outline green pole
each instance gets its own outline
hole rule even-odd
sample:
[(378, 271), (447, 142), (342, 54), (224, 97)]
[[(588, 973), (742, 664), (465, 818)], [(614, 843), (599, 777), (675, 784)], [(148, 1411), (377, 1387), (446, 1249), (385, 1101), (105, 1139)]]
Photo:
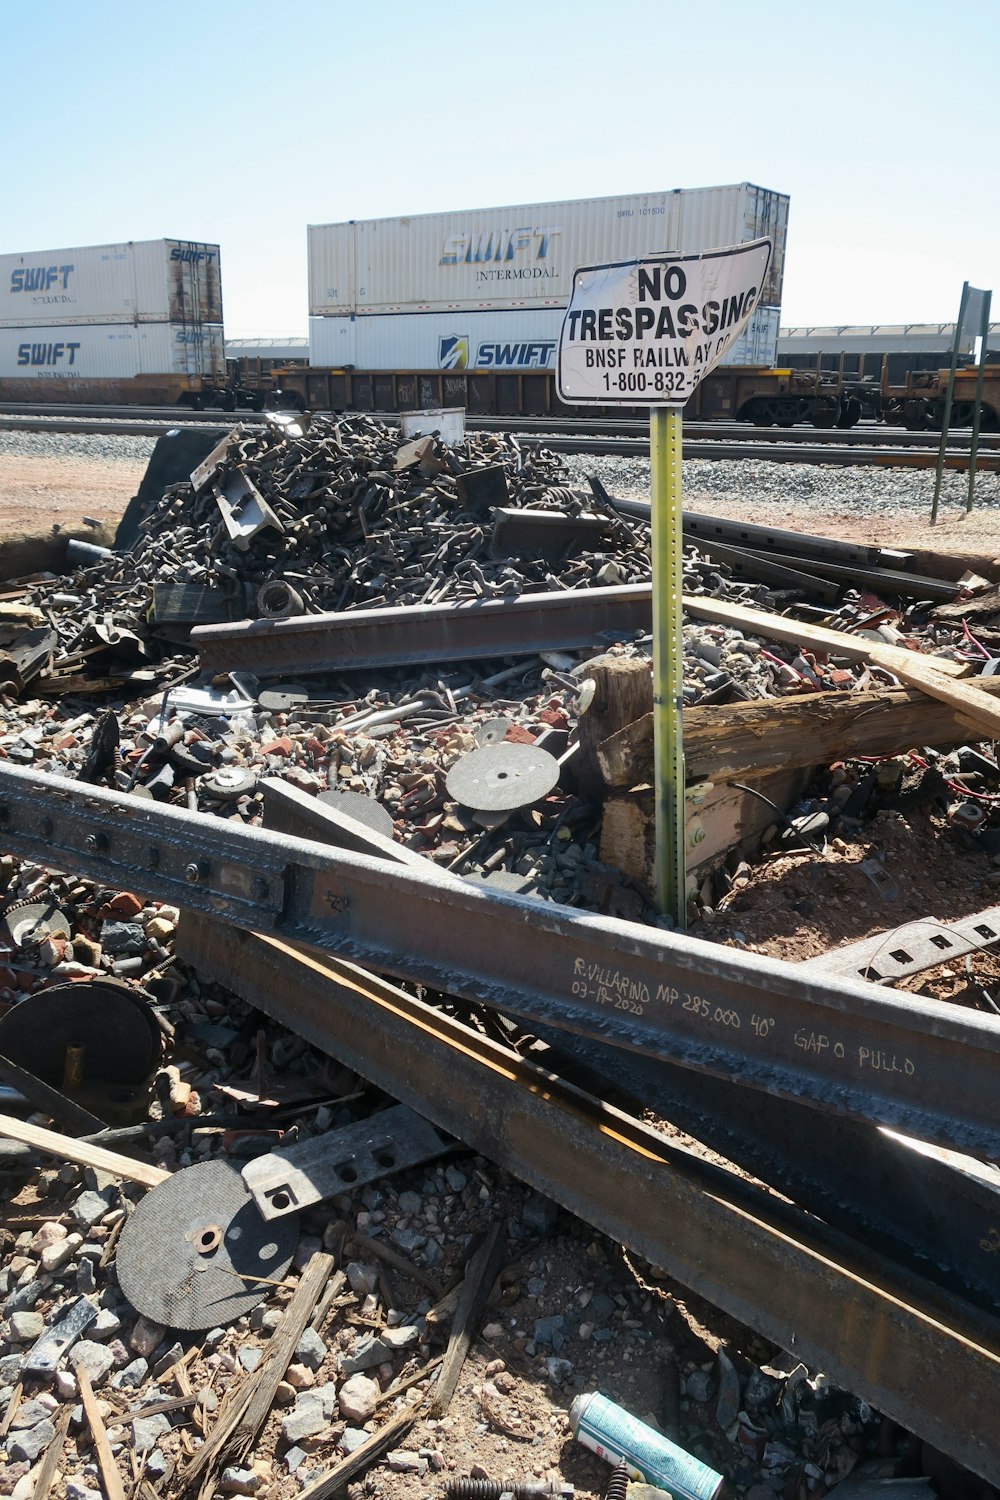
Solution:
[(682, 411), (657, 406), (650, 413), (653, 635), (654, 760), (657, 906), (660, 912), (673, 918), (678, 930), (684, 931), (686, 918), (685, 872), (684, 775), (681, 710), (683, 698), (682, 579), (682, 501), (681, 497)]
[(966, 280), (963, 284), (958, 318), (953, 345), (951, 364), (942, 423), (934, 491), (930, 521), (932, 525), (936, 523), (937, 518), (952, 405), (960, 342), (969, 292), (969, 284)]
[(989, 322), (991, 306), (991, 291), (984, 292), (981, 319), (981, 343), (976, 385), (970, 457), (969, 476), (966, 509), (968, 513), (972, 511), (973, 507), (976, 464), (981, 420), (981, 409), (985, 366), (989, 333)]

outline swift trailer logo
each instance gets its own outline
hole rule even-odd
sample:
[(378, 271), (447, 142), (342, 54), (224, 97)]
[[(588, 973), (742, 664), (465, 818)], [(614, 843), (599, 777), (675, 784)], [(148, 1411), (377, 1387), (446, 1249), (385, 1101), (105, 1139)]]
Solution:
[(73, 264), (56, 265), (15, 268), (11, 273), (10, 293), (14, 294), (21, 293), (46, 292), (52, 289), (66, 291), (70, 274), (76, 269)]
[(476, 364), (477, 368), (545, 369), (550, 367), (556, 348), (556, 340), (509, 343), (485, 342), (480, 344), (477, 353)]
[(217, 252), (212, 250), (175, 246), (171, 248), (170, 259), (175, 262), (205, 263), (210, 264), (217, 256)]
[(81, 347), (80, 342), (26, 343), (18, 345), (16, 363), (18, 367), (53, 367), (65, 365), (69, 367), (74, 366), (76, 353)]
[(502, 268), (479, 271), (477, 281), (512, 279), (542, 279), (555, 276), (557, 272), (546, 264), (554, 238), (563, 234), (560, 226), (522, 226), (513, 229), (469, 230), (449, 235), (445, 238), (439, 265), (444, 266), (473, 265), (479, 267), (487, 266)]
[(615, 404), (682, 407), (699, 383), (732, 347), (759, 302), (773, 248), (770, 239), (761, 239), (730, 248), (578, 269), (560, 336), (557, 366), (557, 386), (560, 399), (570, 404)]
[(464, 370), (468, 368), (469, 362), (469, 339), (467, 335), (442, 337), (439, 341), (439, 368), (445, 370)]
[(470, 341), (468, 335), (440, 337), (438, 365), (440, 369), (462, 371), (469, 369), (546, 369), (551, 367), (557, 345), (555, 340), (504, 342), (489, 341), (479, 343), (474, 362), (470, 356)]

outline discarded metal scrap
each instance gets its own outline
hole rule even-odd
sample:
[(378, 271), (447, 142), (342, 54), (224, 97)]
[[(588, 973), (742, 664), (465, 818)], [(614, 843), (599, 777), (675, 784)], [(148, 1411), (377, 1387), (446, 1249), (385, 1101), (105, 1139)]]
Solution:
[(762, 1334), (812, 1364), (993, 1482), (1000, 1478), (1000, 1441), (990, 1416), (1000, 1395), (1000, 1321), (903, 1271), (771, 1194), (667, 1141), (665, 1137), (352, 964), (320, 957), (275, 939), (222, 930), (207, 916), (190, 917), (181, 925), (180, 952), (202, 974), (224, 984), (485, 1155)]
[(918, 997), (889, 994), (874, 985), (715, 946), (693, 939), (514, 896), (457, 887), (453, 879), (294, 839), (20, 769), (0, 767), (0, 839), (12, 851), (107, 881), (113, 871), (127, 869), (131, 887), (251, 930), (278, 932), (442, 991), (474, 998), (505, 1011), (816, 1105), (904, 1130), (918, 1138), (993, 1157), (1000, 1155), (996, 1082), (1000, 1022)]

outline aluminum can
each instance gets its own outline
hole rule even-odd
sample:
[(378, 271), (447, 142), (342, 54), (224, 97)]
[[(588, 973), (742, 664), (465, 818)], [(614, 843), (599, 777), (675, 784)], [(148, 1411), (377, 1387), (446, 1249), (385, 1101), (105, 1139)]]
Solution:
[(716, 1500), (724, 1483), (724, 1477), (599, 1393), (583, 1393), (572, 1402), (569, 1414), (572, 1431), (579, 1442), (613, 1465), (625, 1460), (632, 1478), (672, 1492), (676, 1500)]

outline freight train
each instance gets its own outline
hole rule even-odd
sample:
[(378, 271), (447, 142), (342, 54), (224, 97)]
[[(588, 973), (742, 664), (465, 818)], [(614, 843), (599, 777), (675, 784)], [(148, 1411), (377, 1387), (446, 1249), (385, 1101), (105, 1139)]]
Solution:
[[(726, 187), (315, 226), (308, 230), (310, 329), (307, 364), (265, 348), (228, 359), (224, 345), (219, 246), (196, 241), (161, 240), (0, 257), (0, 400), (159, 405), (385, 411), (460, 406), (477, 415), (558, 417), (579, 414), (558, 400), (553, 366), (559, 331), (576, 267), (659, 253), (684, 253), (768, 235), (775, 246), (753, 316), (728, 356), (697, 389), (686, 410), (691, 418), (783, 426), (851, 427), (864, 416), (917, 429), (940, 426), (947, 378), (946, 361), (916, 362), (901, 378), (886, 356), (879, 371), (862, 359), (777, 359), (788, 197), (744, 182)], [(981, 425), (1000, 430), (1000, 362), (986, 368)], [(959, 372), (951, 423), (966, 426), (972, 419), (975, 371)], [(631, 415), (616, 406), (606, 416)]]
[[(740, 421), (763, 427), (809, 423), (818, 428), (851, 428), (864, 417), (916, 431), (941, 429), (949, 370), (908, 372), (900, 383), (890, 383), (884, 368), (879, 378), (850, 376), (837, 371), (719, 365), (700, 384), (684, 409), (688, 419), (704, 421)], [(559, 402), (553, 371), (515, 372), (378, 371), (290, 366), (273, 370), (264, 403), (296, 410), (383, 411), (460, 407), (479, 415), (563, 417), (579, 415), (579, 410)], [(977, 368), (968, 365), (957, 372), (950, 426), (959, 427), (972, 425)], [(981, 414), (982, 431), (1000, 431), (1000, 362), (985, 365)], [(617, 406), (604, 412), (588, 407), (588, 414), (597, 417), (645, 417), (648, 411)]]

